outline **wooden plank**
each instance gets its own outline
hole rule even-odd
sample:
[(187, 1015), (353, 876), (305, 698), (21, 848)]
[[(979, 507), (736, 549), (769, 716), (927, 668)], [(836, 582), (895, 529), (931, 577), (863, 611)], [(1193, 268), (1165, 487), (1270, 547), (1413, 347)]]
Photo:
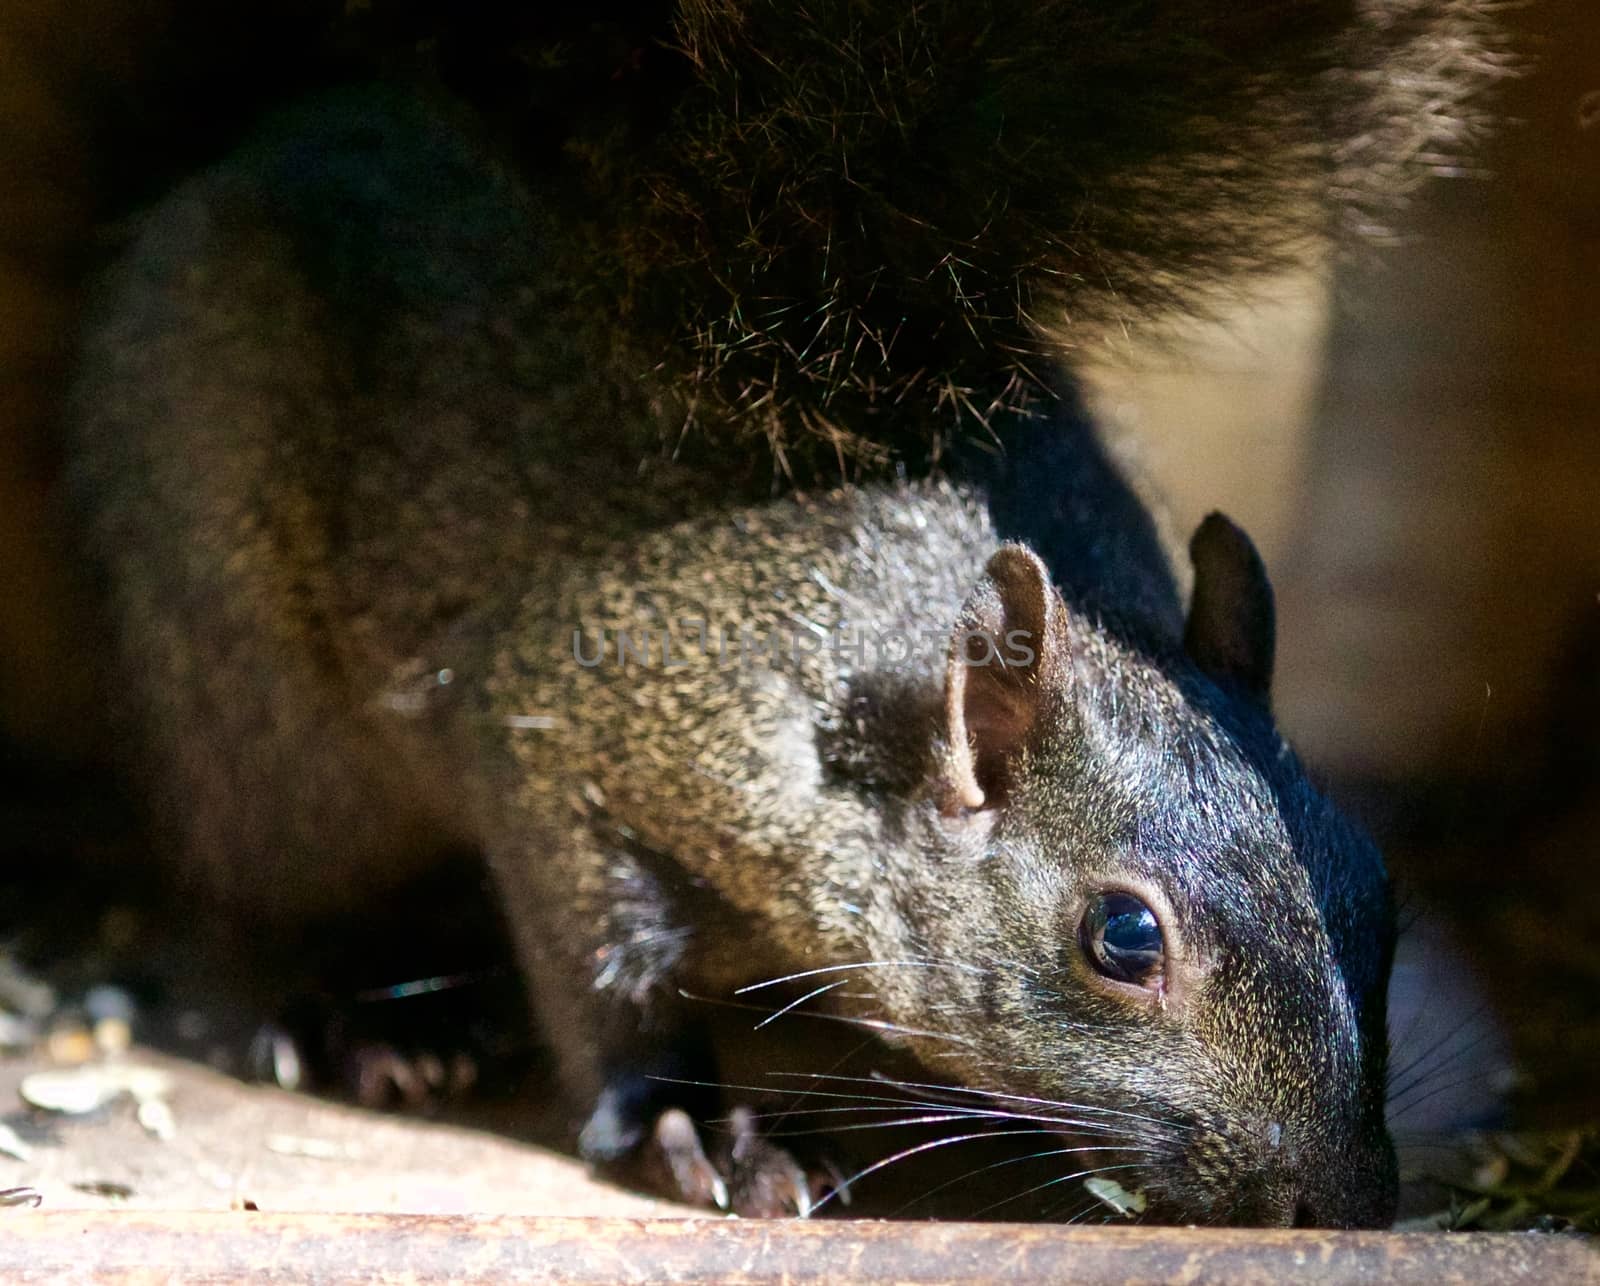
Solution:
[(212, 1283), (351, 1280), (427, 1283), (451, 1281), (622, 1283), (651, 1281), (760, 1283), (1033, 1281), (1099, 1283), (1186, 1282), (1273, 1283), (1305, 1278), (1324, 1283), (1464, 1283), (1529, 1282), (1600, 1283), (1600, 1247), (1585, 1237), (1541, 1234), (1433, 1234), (1217, 1229), (1072, 1228), (1048, 1225), (703, 1219), (596, 1219), (322, 1214), (99, 1212), (0, 1210), (0, 1278), (10, 1281), (145, 1283), (179, 1279)]

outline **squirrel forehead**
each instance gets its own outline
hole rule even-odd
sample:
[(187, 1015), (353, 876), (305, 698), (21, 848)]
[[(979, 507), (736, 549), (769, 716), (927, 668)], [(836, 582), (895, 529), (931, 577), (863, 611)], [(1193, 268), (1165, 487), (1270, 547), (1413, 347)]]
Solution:
[(1079, 646), (1086, 633), (1075, 630), (1069, 693), (1038, 765), (1041, 770), (1072, 777), (1080, 788), (1107, 801), (1121, 801), (1128, 822), (1159, 819), (1192, 844), (1244, 825), (1256, 841), (1273, 840), (1287, 848), (1290, 836), (1277, 822), (1285, 785), (1303, 784), (1303, 775), (1266, 715), (1227, 698), (1213, 686), (1185, 682), (1165, 667), (1100, 635)]
[[(1193, 701), (1187, 689), (1154, 663), (1118, 650), (1113, 657), (1098, 646), (1073, 655), (1072, 692), (1030, 754), (1019, 822), (1045, 850), (1079, 853), (1103, 874), (1116, 872), (1157, 882), (1182, 904), (1233, 904), (1242, 914), (1259, 907), (1264, 897), (1308, 907), (1316, 900), (1309, 866), (1343, 844), (1343, 832), (1302, 824), (1329, 811), (1265, 716), (1226, 721)], [(1074, 807), (1057, 806), (1068, 795)]]

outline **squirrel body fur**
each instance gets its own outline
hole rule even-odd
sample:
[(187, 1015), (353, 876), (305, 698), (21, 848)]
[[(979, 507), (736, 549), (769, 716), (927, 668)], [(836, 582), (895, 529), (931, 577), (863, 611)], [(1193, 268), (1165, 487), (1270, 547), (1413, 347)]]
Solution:
[[(1394, 1158), (1384, 1127), (1384, 991), (1393, 930), (1382, 860), (1312, 786), (1271, 723), (1272, 594), (1249, 539), (1218, 515), (1195, 533), (1187, 611), (1172, 549), (1081, 413), (1034, 309), (1084, 304), (1088, 281), (1166, 301), (1234, 259), (1274, 263), (1319, 163), (1307, 149), (1326, 120), (1363, 121), (1383, 61), (1349, 31), (1383, 32), (1402, 60), (1449, 48), (1451, 94), (1478, 53), (1479, 8), (1468, 3), (1269, 6), (1236, 28), (1182, 3), (1173, 39), (1202, 41), (1209, 123), (1188, 99), (1133, 114), (1137, 166), (1091, 148), (1063, 189), (1024, 157), (1078, 146), (1053, 132), (1090, 108), (1021, 92), (1066, 33), (1106, 52), (1101, 87), (1117, 103), (1143, 37), (1077, 3), (1040, 7), (1066, 24), (1012, 79), (995, 51), (1022, 8), (975, 25), (967, 6), (826, 6), (801, 33), (839, 56), (786, 63), (775, 9), (694, 2), (671, 19), (670, 125), (629, 103), (551, 127), (566, 160), (527, 172), (453, 105), (389, 85), (336, 89), (272, 115), (227, 159), (181, 184), (145, 216), (95, 294), (68, 405), (68, 506), (101, 582), (122, 735), (179, 888), (219, 915), (288, 924), (333, 907), (358, 908), (454, 851), (481, 851), (493, 870), (538, 1017), (597, 1161), (654, 1148), (680, 1193), (754, 1212), (807, 1207), (809, 1177), (770, 1143), (710, 1161), (682, 1117), (684, 1068), (708, 1078), (692, 1001), (800, 978), (810, 1008), (871, 1027), (946, 1083), (1002, 1101), (1055, 1104), (1046, 1129), (1122, 1150), (1126, 1186), (1170, 1221), (1383, 1224), (1394, 1208)], [(1139, 230), (1183, 157), (1218, 180), (1158, 236)], [(1141, 973), (1105, 954), (1107, 909), (1145, 919)], [(1254, 195), (1256, 254), (1230, 255), (1218, 224)], [(1009, 142), (960, 184), (976, 100), (980, 127)], [(637, 32), (598, 20), (587, 34), (637, 67)], [(599, 143), (613, 127), (641, 150), (639, 175), (622, 174)], [(821, 127), (839, 154), (789, 171)], [(1308, 68), (1322, 78), (1300, 110), (1280, 111)], [(1020, 643), (974, 664), (972, 636)], [(1272, 135), (1263, 169), (1229, 163)], [(1247, 70), (1256, 41), (1282, 60)], [(724, 208), (744, 191), (744, 233)]]

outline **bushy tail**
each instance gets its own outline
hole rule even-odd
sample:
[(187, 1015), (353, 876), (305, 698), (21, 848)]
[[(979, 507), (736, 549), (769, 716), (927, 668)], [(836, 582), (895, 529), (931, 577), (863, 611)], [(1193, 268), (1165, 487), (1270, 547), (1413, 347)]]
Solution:
[(1193, 306), (1223, 280), (1293, 262), (1320, 233), (1379, 228), (1418, 181), (1470, 145), (1484, 122), (1481, 92), (1505, 64), (1483, 0), (883, 0), (681, 0), (665, 49), (655, 50), (657, 102), (625, 132), (636, 152), (575, 148), (614, 220), (598, 232), (628, 319), (673, 339), (685, 415), (707, 434), (763, 433), (779, 453), (871, 458), (926, 447), (930, 435), (973, 428), (999, 407), (1026, 409), (1048, 389), (1047, 363), (1082, 322), (1154, 307)]

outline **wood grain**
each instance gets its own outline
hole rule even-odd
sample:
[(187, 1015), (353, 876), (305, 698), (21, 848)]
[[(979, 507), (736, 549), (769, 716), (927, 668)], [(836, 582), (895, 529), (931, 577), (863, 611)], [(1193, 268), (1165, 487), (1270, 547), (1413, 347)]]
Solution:
[(9, 1280), (138, 1283), (176, 1279), (212, 1282), (304, 1280), (591, 1282), (941, 1282), (1012, 1281), (1273, 1283), (1312, 1275), (1320, 1282), (1600, 1282), (1600, 1252), (1586, 1240), (1558, 1235), (1362, 1233), (1050, 1227), (1039, 1225), (698, 1220), (542, 1219), (345, 1215), (14, 1212), (0, 1219), (0, 1274)]

